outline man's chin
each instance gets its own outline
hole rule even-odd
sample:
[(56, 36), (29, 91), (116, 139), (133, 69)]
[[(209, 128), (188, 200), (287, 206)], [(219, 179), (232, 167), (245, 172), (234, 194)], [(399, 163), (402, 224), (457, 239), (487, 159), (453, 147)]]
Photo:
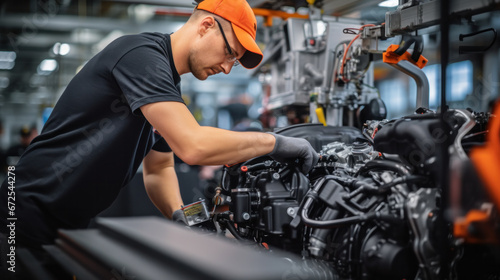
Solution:
[(205, 80), (210, 76), (207, 73), (203, 72), (199, 73), (192, 73), (194, 77), (198, 79), (199, 80), (203, 81)]

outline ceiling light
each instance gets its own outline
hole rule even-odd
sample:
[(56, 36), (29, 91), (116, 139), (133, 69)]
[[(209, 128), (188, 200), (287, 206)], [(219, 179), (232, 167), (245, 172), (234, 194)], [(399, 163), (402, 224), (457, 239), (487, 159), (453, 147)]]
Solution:
[(63, 43), (62, 44), (58, 42), (54, 44), (53, 49), (54, 54), (64, 56), (68, 54), (71, 48), (69, 44)]
[(1, 61), (0, 59), (0, 70), (10, 70), (14, 67), (15, 63), (16, 62), (10, 61)]
[(16, 53), (12, 51), (0, 51), (0, 61), (15, 61), (16, 57)]
[(53, 59), (46, 59), (42, 61), (38, 67), (37, 72), (37, 73), (41, 75), (47, 75), (56, 70), (58, 65), (57, 61)]
[(378, 6), (383, 7), (395, 7), (399, 5), (399, 0), (388, 0), (384, 1), (378, 4)]
[(9, 84), (9, 78), (7, 77), (0, 77), (0, 88), (7, 88)]
[(14, 66), (15, 65), (16, 53), (12, 51), (0, 51), (0, 70), (11, 70)]

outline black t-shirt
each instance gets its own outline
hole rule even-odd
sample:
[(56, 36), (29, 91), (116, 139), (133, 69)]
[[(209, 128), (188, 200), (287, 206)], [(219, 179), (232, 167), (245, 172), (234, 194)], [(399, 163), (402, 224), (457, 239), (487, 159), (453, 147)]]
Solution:
[[(171, 151), (164, 139), (156, 133), (140, 111), (140, 107), (146, 104), (163, 101), (183, 102), (180, 91), (180, 77), (174, 66), (169, 35), (154, 33), (144, 33), (119, 38), (90, 60), (68, 85), (55, 107), (39, 136), (34, 139), (15, 167), (15, 196), (16, 238), (30, 244), (44, 244), (52, 242), (58, 228), (72, 229), (86, 227), (90, 220), (112, 203), (122, 187), (130, 181), (143, 159), (151, 149), (167, 152)], [(8, 204), (9, 188), (8, 179), (0, 187), (0, 230), (5, 232), (9, 214)]]

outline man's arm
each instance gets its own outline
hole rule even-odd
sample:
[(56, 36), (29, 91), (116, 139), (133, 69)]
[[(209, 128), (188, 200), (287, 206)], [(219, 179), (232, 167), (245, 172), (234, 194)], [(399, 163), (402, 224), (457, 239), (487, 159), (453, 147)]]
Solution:
[(217, 165), (235, 163), (247, 160), (254, 157), (264, 155), (273, 151), (275, 144), (275, 137), (270, 134), (257, 132), (236, 132), (210, 127), (200, 126), (184, 104), (177, 102), (157, 102), (142, 106), (141, 110), (143, 114), (153, 127), (155, 127), (165, 139), (174, 152), (185, 162), (191, 165)]
[(143, 176), (146, 192), (153, 203), (165, 217), (171, 218), (174, 211), (180, 208), (183, 203), (180, 193), (178, 182), (174, 167), (174, 161), (173, 152), (164, 153), (153, 150), (151, 150), (143, 161)]

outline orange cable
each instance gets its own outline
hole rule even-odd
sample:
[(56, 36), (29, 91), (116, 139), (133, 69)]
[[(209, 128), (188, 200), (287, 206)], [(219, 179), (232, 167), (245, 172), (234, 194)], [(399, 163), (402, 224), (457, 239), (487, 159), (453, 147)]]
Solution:
[[(341, 65), (340, 74), (341, 78), (345, 81), (343, 72), (344, 66), (344, 65), (346, 62), (346, 57), (348, 52), (354, 41), (360, 37), (361, 33), (360, 31), (352, 40), (351, 40), (347, 47), (347, 50), (344, 51), (344, 53)], [(362, 26), (357, 30), (361, 31), (366, 27), (373, 27), (376, 25), (372, 24), (367, 24)]]

